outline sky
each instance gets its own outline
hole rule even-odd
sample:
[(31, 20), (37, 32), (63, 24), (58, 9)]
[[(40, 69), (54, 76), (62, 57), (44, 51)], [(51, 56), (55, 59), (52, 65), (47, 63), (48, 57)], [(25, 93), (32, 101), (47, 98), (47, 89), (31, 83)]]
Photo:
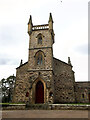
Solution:
[(49, 14), (51, 11), (54, 23), (53, 27), (55, 34), (55, 42), (53, 46), (53, 51), (54, 57), (55, 57), (65, 62), (68, 62), (68, 57), (70, 57), (74, 72), (75, 72), (75, 81), (88, 81), (88, 0), (62, 0), (62, 3), (61, 0), (0, 0), (0, 79), (5, 78), (6, 78), (11, 75), (16, 75), (16, 67), (18, 67), (20, 63), (20, 61), (22, 58), (24, 63), (25, 62), (29, 61), (28, 60), (29, 37), (27, 33), (27, 28), (28, 28), (27, 24), (30, 16), (31, 14), (32, 16), (33, 25), (36, 25), (47, 24), (49, 19)]

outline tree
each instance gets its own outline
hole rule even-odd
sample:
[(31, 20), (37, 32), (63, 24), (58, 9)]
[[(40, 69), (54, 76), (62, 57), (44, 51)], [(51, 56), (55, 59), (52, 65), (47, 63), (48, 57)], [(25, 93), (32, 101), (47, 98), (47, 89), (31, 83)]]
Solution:
[(3, 78), (1, 81), (1, 83), (0, 88), (2, 88), (2, 102), (12, 102), (12, 100), (14, 88), (16, 78), (13, 74), (12, 76), (10, 76), (6, 79)]
[(9, 102), (13, 101), (12, 100), (14, 88), (16, 78), (13, 74), (13, 76), (9, 76), (7, 79), (8, 90), (8, 94)]

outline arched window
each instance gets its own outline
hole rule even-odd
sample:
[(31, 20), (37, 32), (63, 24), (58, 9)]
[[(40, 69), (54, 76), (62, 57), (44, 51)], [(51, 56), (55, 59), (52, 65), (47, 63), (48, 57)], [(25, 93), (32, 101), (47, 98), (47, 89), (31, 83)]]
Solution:
[(44, 36), (44, 34), (43, 36), (40, 32), (36, 37), (37, 38), (37, 42), (38, 44), (42, 44)]
[(42, 59), (42, 54), (39, 54), (37, 58), (37, 65), (42, 65), (42, 64), (43, 60), (42, 62), (43, 57)]
[(44, 58), (45, 56), (43, 52), (42, 51), (38, 51), (35, 55), (36, 66), (37, 65), (43, 65), (44, 63)]
[(42, 44), (42, 37), (41, 34), (38, 38), (38, 44)]

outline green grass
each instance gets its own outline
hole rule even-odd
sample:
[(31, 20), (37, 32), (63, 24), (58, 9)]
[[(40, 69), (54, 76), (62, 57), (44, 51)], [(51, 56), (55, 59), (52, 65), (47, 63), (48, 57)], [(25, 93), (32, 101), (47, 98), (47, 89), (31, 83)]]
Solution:
[(0, 105), (4, 105), (15, 104), (26, 104), (24, 103), (0, 103)]
[[(64, 103), (67, 105), (90, 105), (90, 103)], [(26, 104), (24, 103), (0, 103), (0, 105), (4, 105), (17, 104)], [(57, 104), (65, 104), (63, 103), (54, 103)], [(42, 104), (41, 103), (41, 105), (42, 105)]]
[(90, 105), (90, 103), (54, 103), (57, 104), (63, 104), (74, 105)]

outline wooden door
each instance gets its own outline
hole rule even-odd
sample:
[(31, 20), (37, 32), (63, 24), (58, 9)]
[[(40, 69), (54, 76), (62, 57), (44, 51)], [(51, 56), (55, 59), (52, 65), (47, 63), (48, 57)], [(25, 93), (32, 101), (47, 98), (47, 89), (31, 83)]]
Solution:
[(35, 103), (44, 103), (44, 87), (42, 82), (40, 81), (38, 81), (36, 85), (36, 94), (35, 99), (36, 97)]

